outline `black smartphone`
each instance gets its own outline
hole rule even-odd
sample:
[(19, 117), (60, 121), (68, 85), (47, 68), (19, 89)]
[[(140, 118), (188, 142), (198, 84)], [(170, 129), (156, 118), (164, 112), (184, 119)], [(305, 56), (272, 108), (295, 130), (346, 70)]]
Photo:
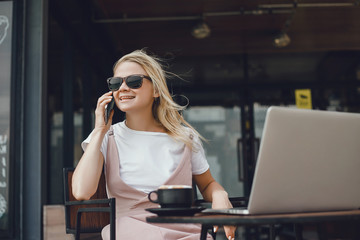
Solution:
[(111, 111), (114, 107), (114, 98), (112, 95), (112, 98), (110, 102), (106, 107), (105, 112), (105, 124), (109, 123), (108, 122)]

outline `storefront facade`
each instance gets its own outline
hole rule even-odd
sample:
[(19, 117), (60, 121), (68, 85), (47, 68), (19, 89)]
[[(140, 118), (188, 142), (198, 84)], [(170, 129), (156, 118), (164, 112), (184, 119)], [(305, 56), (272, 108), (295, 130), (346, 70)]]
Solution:
[[(86, 24), (90, 17), (83, 13), (84, 25), (74, 27), (82, 5), (71, 13), (64, 13), (64, 9), (58, 9), (61, 1), (34, 0), (0, 1), (0, 239), (22, 240), (29, 239), (37, 240), (43, 238), (43, 205), (63, 203), (62, 167), (75, 167), (82, 153), (80, 143), (91, 131), (94, 120), (93, 112), (97, 98), (107, 91), (105, 79), (112, 74), (112, 65), (124, 52), (106, 51), (106, 42), (111, 40), (99, 30), (95, 37), (90, 27), (98, 27), (99, 23)], [(248, 195), (263, 123), (266, 109), (270, 105), (295, 106), (295, 89), (310, 89), (313, 97), (312, 107), (316, 109), (360, 112), (360, 47), (342, 48), (328, 54), (325, 50), (313, 53), (294, 52), (276, 55), (240, 52), (230, 53), (228, 44), (226, 53), (217, 48), (211, 53), (192, 55), (190, 46), (181, 46), (186, 54), (177, 58), (172, 71), (176, 73), (187, 73), (190, 84), (170, 82), (173, 93), (187, 96), (190, 101), (189, 109), (183, 114), (211, 143), (205, 146), (213, 175), (233, 196)], [(132, 45), (132, 35), (123, 34), (124, 46), (129, 46), (126, 51), (144, 47), (141, 43)], [(96, 48), (86, 41), (92, 37), (105, 41)], [(83, 30), (83, 39), (77, 38), (77, 27)], [(158, 38), (171, 43), (164, 39), (172, 34), (165, 32)], [(116, 116), (118, 122), (124, 117), (117, 111)], [(91, 9), (85, 2), (77, 1), (83, 3), (85, 11)], [(335, 70), (332, 75), (328, 70)]]
[(45, 39), (46, 35), (44, 31), (46, 2), (42, 1), (0, 1), (0, 117), (0, 233), (0, 239), (42, 239), (42, 209), (44, 192), (43, 190), (46, 183), (46, 173), (44, 169), (46, 150), (46, 145), (44, 137), (46, 133), (46, 113), (44, 88), (46, 84), (44, 80), (46, 65)]

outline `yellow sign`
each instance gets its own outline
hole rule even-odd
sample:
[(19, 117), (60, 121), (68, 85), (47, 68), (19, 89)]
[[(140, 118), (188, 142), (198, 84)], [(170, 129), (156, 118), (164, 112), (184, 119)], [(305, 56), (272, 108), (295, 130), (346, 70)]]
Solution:
[(311, 90), (309, 89), (298, 89), (296, 90), (295, 91), (295, 96), (296, 104), (297, 108), (310, 109), (312, 109), (312, 103), (311, 94)]

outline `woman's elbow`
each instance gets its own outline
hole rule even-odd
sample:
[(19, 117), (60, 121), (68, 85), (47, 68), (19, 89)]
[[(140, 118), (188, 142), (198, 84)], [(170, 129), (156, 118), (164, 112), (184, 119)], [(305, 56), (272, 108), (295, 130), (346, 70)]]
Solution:
[(89, 191), (84, 191), (84, 189), (83, 188), (79, 188), (73, 187), (72, 190), (72, 194), (76, 200), (89, 200), (94, 193), (90, 193)]

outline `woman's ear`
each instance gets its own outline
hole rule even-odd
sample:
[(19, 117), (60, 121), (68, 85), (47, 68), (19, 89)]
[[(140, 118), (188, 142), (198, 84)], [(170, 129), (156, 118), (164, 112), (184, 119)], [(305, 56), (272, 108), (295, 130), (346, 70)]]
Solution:
[(156, 89), (154, 92), (154, 96), (152, 97), (156, 98), (160, 97), (160, 95), (158, 91)]

